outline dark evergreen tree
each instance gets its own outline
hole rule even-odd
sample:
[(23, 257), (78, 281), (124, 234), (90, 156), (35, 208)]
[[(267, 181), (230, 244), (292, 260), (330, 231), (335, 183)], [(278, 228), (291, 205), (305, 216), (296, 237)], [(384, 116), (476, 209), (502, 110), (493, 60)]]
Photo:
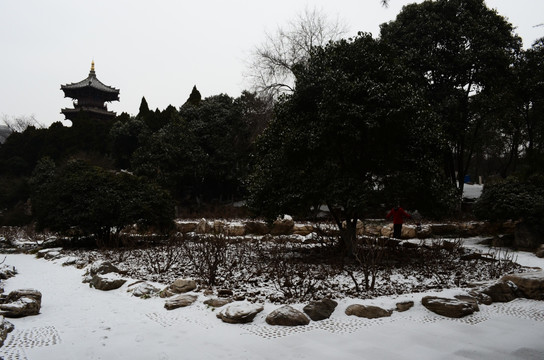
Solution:
[(499, 87), (504, 85), (511, 67), (520, 48), (521, 40), (514, 35), (512, 25), (494, 10), (488, 8), (483, 0), (438, 0), (406, 5), (394, 21), (381, 26), (381, 39), (391, 45), (396, 51), (396, 57), (408, 65), (410, 69), (419, 75), (419, 80), (416, 84), (426, 91), (426, 96), (436, 112), (448, 144), (447, 150), (444, 154), (444, 169), (453, 184), (458, 183), (461, 190), (474, 153), (486, 130), (484, 107), (480, 106), (476, 99), (486, 97), (492, 97)]
[(153, 226), (159, 231), (168, 231), (172, 225), (173, 207), (168, 194), (156, 186), (142, 179), (127, 173), (116, 173), (88, 165), (80, 161), (69, 162), (65, 167), (57, 168), (51, 159), (43, 159), (37, 165), (31, 180), (33, 213), (37, 222), (37, 229), (46, 228), (68, 234), (76, 231), (83, 236), (95, 236), (99, 245), (113, 246), (118, 245), (118, 236), (121, 230), (128, 225), (137, 224), (144, 227)]
[(375, 211), (387, 200), (400, 199), (409, 207), (421, 206), (420, 211), (448, 211), (450, 191), (440, 181), (434, 156), (441, 151), (440, 130), (436, 127), (431, 110), (417, 86), (412, 85), (412, 72), (390, 59), (388, 47), (364, 33), (352, 40), (344, 40), (315, 49), (305, 66), (297, 69), (297, 84), (293, 94), (282, 98), (276, 108), (276, 117), (258, 140), (257, 162), (255, 171), (250, 178), (250, 205), (259, 213), (271, 218), (284, 213), (307, 214), (310, 208), (327, 204), (341, 232), (344, 249), (350, 253), (356, 233), (357, 220)]
[(186, 104), (187, 104), (195, 106), (199, 106), (201, 101), (201, 95), (199, 91), (197, 90), (196, 85), (195, 85), (192, 90), (190, 95), (186, 102)]
[(139, 109), (138, 117), (144, 117), (148, 115), (150, 111), (149, 108), (147, 101), (146, 101), (145, 97), (142, 97), (141, 103)]

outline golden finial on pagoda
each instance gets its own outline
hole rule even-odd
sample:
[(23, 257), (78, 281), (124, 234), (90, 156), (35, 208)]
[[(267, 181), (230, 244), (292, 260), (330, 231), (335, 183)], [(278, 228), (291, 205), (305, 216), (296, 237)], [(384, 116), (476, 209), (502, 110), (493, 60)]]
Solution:
[(94, 72), (95, 70), (94, 65), (95, 67), (94, 60), (93, 58), (91, 65), (91, 70), (89, 71)]

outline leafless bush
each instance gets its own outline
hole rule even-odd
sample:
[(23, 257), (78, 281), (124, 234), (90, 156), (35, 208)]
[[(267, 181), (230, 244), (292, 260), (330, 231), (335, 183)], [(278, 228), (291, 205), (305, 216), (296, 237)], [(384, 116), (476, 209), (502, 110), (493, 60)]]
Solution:
[(198, 237), (183, 243), (183, 254), (193, 266), (197, 274), (208, 286), (216, 286), (217, 279), (222, 267), (224, 267), (226, 262), (227, 238), (223, 235), (212, 235), (214, 236)]
[(294, 242), (287, 238), (279, 238), (273, 240), (263, 253), (261, 254), (262, 262), (267, 265), (266, 272), (266, 276), (272, 283), (275, 289), (283, 294), (284, 299), (288, 301), (303, 301), (311, 299), (315, 297), (326, 288), (327, 281), (331, 278), (332, 269), (326, 258), (322, 257), (322, 248), (315, 246), (311, 248), (298, 242)]
[(12, 227), (6, 226), (0, 228), (0, 237), (10, 246), (15, 247), (18, 240), (22, 240), (34, 243), (37, 246), (42, 246), (49, 240), (56, 238), (54, 234), (47, 232), (36, 232), (33, 225), (29, 225), (22, 227)]
[(490, 249), (487, 256), (492, 260), (488, 262), (487, 270), (490, 278), (498, 278), (505, 274), (507, 274), (519, 269), (519, 265), (516, 263), (517, 259), (517, 256), (509, 251), (509, 249), (503, 248), (493, 248), (495, 249)]
[(0, 239), (1, 241), (6, 243), (10, 246), (14, 246), (15, 242), (19, 235), (19, 228), (4, 226), (0, 228)]
[(184, 235), (174, 235), (156, 244), (151, 244), (147, 243), (144, 247), (140, 249), (141, 259), (145, 268), (150, 272), (156, 274), (162, 274), (170, 270), (174, 265), (178, 266), (183, 262), (185, 253), (183, 244), (185, 243)]
[[(354, 258), (358, 266), (358, 268), (362, 270), (363, 278), (362, 284), (363, 284), (366, 291), (371, 291), (375, 289), (376, 281), (376, 276), (380, 265), (383, 265), (382, 260), (386, 254), (387, 248), (386, 244), (377, 238), (369, 237), (358, 237), (354, 245)], [(360, 292), (359, 282), (356, 277), (353, 271), (347, 267), (346, 270), (354, 282), (357, 292)]]

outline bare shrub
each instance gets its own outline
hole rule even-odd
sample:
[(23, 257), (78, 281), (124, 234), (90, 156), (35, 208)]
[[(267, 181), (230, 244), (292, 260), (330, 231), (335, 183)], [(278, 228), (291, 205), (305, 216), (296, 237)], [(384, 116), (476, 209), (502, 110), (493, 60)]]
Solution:
[(492, 278), (498, 278), (506, 274), (511, 273), (519, 269), (519, 265), (516, 263), (517, 259), (517, 256), (506, 248), (497, 248), (496, 251), (490, 252), (490, 254), (494, 261), (490, 261), (488, 268), (489, 276)]
[(214, 286), (217, 285), (217, 279), (220, 272), (226, 261), (227, 237), (223, 235), (211, 235), (213, 236), (194, 237), (191, 241), (183, 242), (183, 253), (192, 265), (198, 277), (206, 284), (210, 286)]
[[(362, 270), (363, 278), (362, 285), (363, 283), (365, 291), (371, 291), (375, 289), (376, 281), (376, 276), (383, 259), (387, 250), (386, 244), (377, 238), (371, 237), (358, 237), (355, 242), (354, 247), (354, 258), (358, 268)], [(347, 267), (346, 266), (346, 271), (354, 282), (357, 292), (360, 292), (359, 282), (356, 277), (354, 271)]]
[(154, 274), (162, 274), (172, 269), (174, 265), (179, 267), (181, 263), (183, 263), (185, 254), (184, 250), (185, 236), (176, 234), (156, 244), (147, 243), (144, 247), (140, 249), (142, 264), (150, 272)]
[(271, 241), (270, 245), (266, 248), (266, 252), (261, 254), (262, 259), (262, 263), (267, 264), (266, 271), (267, 278), (271, 281), (274, 287), (277, 291), (281, 292), (285, 300), (290, 301), (305, 301), (316, 297), (322, 290), (326, 288), (326, 284), (331, 276), (331, 268), (321, 253), (323, 249), (319, 247), (310, 248), (299, 242), (294, 242), (284, 236)]

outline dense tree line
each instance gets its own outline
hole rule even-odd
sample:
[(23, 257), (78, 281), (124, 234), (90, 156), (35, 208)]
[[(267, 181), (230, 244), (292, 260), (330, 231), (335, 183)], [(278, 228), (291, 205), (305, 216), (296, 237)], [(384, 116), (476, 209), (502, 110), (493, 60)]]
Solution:
[[(66, 216), (69, 211), (44, 217), (39, 213), (45, 214), (44, 204), (50, 203), (50, 212), (59, 208), (56, 204), (68, 205), (53, 196), (44, 197), (45, 192), (58, 194), (53, 188), (61, 183), (61, 177), (67, 177), (73, 184), (64, 186), (61, 191), (76, 191), (83, 177), (78, 175), (68, 176), (80, 168), (73, 166), (74, 162), (92, 166), (90, 173), (98, 176), (105, 171), (130, 173), (133, 178), (154, 184), (168, 193), (172, 204), (198, 212), (205, 204), (230, 202), (243, 199), (246, 193), (245, 180), (250, 170), (250, 156), (255, 138), (261, 133), (272, 115), (272, 107), (269, 100), (259, 97), (254, 93), (244, 92), (237, 99), (223, 94), (202, 98), (195, 86), (187, 100), (181, 107), (168, 106), (165, 110), (150, 110), (144, 97), (137, 115), (133, 116), (123, 113), (111, 122), (80, 117), (70, 128), (56, 122), (47, 129), (30, 126), (20, 132), (14, 132), (0, 148), (1, 183), (6, 190), (0, 199), (3, 210), (2, 222), (6, 224), (20, 224), (31, 220), (28, 198), (32, 198), (34, 217), (42, 228), (61, 229), (52, 219)], [(43, 177), (36, 178), (36, 167), (46, 157), (57, 169), (57, 175), (46, 192), (42, 187)], [(98, 193), (81, 191), (80, 198), (72, 197), (73, 201), (96, 197)], [(106, 181), (96, 185), (100, 190), (115, 183)], [(124, 175), (115, 179), (123, 182), (136, 181)]]
[[(349, 250), (354, 237), (357, 219), (376, 214), (398, 201), (429, 216), (448, 216), (459, 210), (465, 175), (505, 178), (512, 175), (538, 189), (542, 182), (534, 180), (544, 169), (544, 39), (525, 50), (510, 23), (480, 0), (436, 0), (405, 6), (394, 21), (382, 25), (380, 36), (376, 38), (364, 33), (352, 38), (338, 40), (305, 49), (304, 56), (288, 64), (294, 82), (289, 93), (274, 97), (244, 91), (237, 99), (224, 94), (202, 97), (195, 86), (182, 106), (152, 111), (143, 97), (137, 116), (122, 114), (110, 123), (84, 118), (69, 129), (56, 122), (48, 129), (27, 128), (10, 136), (0, 148), (0, 181), (6, 190), (0, 198), (1, 209), (19, 209), (11, 219), (3, 210), (3, 222), (24, 218), (28, 198), (39, 196), (44, 177), (35, 168), (45, 156), (55, 164), (55, 182), (77, 170), (116, 188), (106, 174), (125, 170), (133, 175), (114, 178), (123, 182), (134, 182), (162, 188), (180, 208), (199, 209), (205, 204), (247, 199), (255, 214), (272, 218), (285, 213), (310, 216), (325, 203), (342, 232), (343, 245)], [(32, 200), (37, 215), (39, 207), (52, 199)]]

